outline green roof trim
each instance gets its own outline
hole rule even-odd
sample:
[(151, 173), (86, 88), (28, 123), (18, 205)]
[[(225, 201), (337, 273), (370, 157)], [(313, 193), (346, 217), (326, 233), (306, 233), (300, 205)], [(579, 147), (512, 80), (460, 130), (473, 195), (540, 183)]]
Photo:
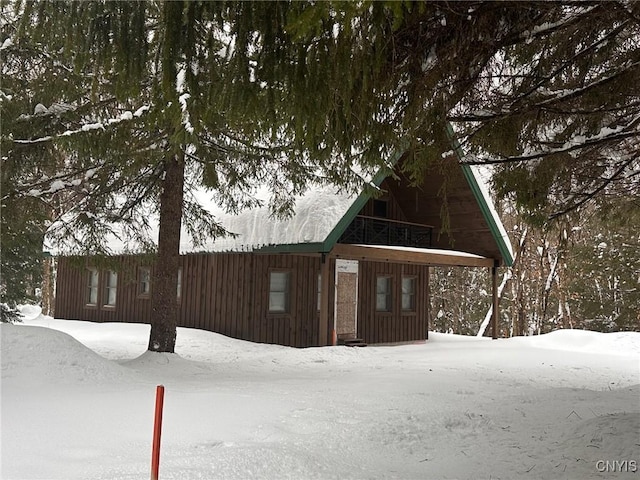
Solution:
[[(356, 199), (347, 211), (332, 230), (322, 244), (322, 248), (321, 252), (326, 253), (330, 252), (341, 236), (365, 205), (372, 195), (365, 189)], [(380, 188), (381, 183), (392, 173), (383, 167), (376, 174), (370, 183)], [(391, 167), (395, 166), (404, 153), (397, 153), (391, 161)]]
[(514, 261), (511, 249), (507, 245), (498, 225), (498, 219), (496, 219), (491, 208), (487, 204), (485, 197), (479, 186), (475, 175), (469, 165), (462, 164), (461, 166), (464, 174), (479, 205), (484, 217), (488, 224), (491, 232), (497, 244), (506, 266), (511, 267)]
[(462, 159), (464, 156), (462, 149), (453, 131), (452, 125), (447, 125), (447, 131), (453, 143), (455, 153), (458, 159), (464, 175), (478, 203), (486, 222), (503, 258), (505, 265), (511, 267), (514, 261), (511, 248), (507, 245), (506, 241), (509, 241), (503, 235), (499, 225), (502, 225), (500, 219), (494, 215), (494, 210), (489, 206), (488, 201), (479, 185), (476, 177), (470, 165), (462, 163)]
[(258, 253), (313, 253), (324, 252), (323, 248), (324, 244), (318, 242), (310, 243), (286, 244), (281, 244), (267, 245), (253, 249), (253, 252)]

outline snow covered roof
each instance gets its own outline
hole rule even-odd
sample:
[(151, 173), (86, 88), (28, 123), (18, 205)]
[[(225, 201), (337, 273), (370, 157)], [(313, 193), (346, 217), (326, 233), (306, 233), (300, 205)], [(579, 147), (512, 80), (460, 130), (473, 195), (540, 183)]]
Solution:
[(201, 247), (195, 247), (187, 232), (183, 230), (181, 246), (182, 254), (197, 251), (219, 252), (226, 251), (251, 251), (263, 248), (287, 245), (314, 245), (323, 244), (336, 226), (337, 222), (344, 217), (348, 210), (358, 199), (358, 195), (339, 191), (335, 186), (315, 188), (296, 198), (295, 209), (291, 217), (284, 219), (271, 218), (267, 206), (244, 211), (236, 215), (226, 213), (202, 193), (197, 196), (201, 205), (214, 215), (229, 232), (236, 234), (235, 238), (230, 236), (209, 241)]
[[(291, 217), (284, 219), (272, 218), (267, 206), (251, 209), (235, 214), (226, 213), (213, 199), (211, 194), (204, 191), (194, 192), (195, 199), (218, 220), (221, 225), (235, 236), (212, 239), (200, 246), (194, 241), (183, 224), (180, 247), (181, 254), (204, 252), (241, 252), (245, 251), (302, 252), (330, 252), (344, 231), (370, 198), (368, 192), (350, 193), (333, 186), (323, 186), (311, 189), (296, 198), (294, 212)], [(493, 248), (491, 258), (499, 252), (505, 265), (511, 265), (513, 256), (509, 239), (492, 203), (487, 186), (476, 168), (462, 165), (464, 176), (473, 195), (483, 215), (498, 249)], [(137, 252), (136, 246), (114, 236), (108, 243), (113, 254)], [(386, 177), (380, 173), (370, 182), (379, 187)], [(259, 194), (257, 198), (268, 199), (268, 191), (265, 187)], [(151, 234), (151, 239), (157, 244), (157, 227)], [(468, 248), (457, 249), (480, 253)], [(453, 249), (439, 246), (449, 252)]]
[[(183, 233), (181, 247), (183, 253), (199, 251), (217, 252), (230, 251), (252, 251), (256, 250), (286, 252), (306, 251), (329, 252), (345, 229), (360, 211), (370, 197), (366, 193), (356, 194), (341, 192), (335, 187), (328, 186), (311, 190), (296, 199), (295, 210), (292, 217), (280, 220), (270, 217), (268, 208), (264, 207), (245, 211), (236, 215), (227, 214), (203, 195), (198, 198), (202, 205), (215, 215), (226, 229), (238, 236), (215, 239), (196, 249), (185, 230)], [(478, 168), (462, 165), (465, 178), (480, 208), (505, 263), (511, 266), (513, 259), (511, 244), (505, 229), (495, 209), (487, 186)], [(373, 182), (379, 186), (385, 177), (379, 176)]]

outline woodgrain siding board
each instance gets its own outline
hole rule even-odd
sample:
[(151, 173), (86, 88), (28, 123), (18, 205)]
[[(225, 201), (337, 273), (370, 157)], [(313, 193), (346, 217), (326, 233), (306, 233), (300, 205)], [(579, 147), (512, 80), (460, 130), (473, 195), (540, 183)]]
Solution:
[(404, 214), (396, 197), (396, 193), (390, 186), (389, 180), (385, 179), (382, 183), (380, 188), (385, 194), (376, 199), (373, 198), (369, 199), (363, 208), (359, 213), (361, 215), (370, 216), (370, 217), (374, 216), (374, 202), (377, 200), (387, 200), (387, 218), (392, 220), (407, 221), (406, 215)]
[[(98, 300), (96, 306), (87, 306), (86, 302), (87, 288), (87, 267), (93, 265), (90, 260), (82, 261), (78, 259), (62, 257), (58, 259), (58, 266), (56, 288), (57, 309), (55, 313), (57, 318), (77, 319), (98, 322), (148, 322), (150, 308), (148, 299), (138, 297), (137, 287), (137, 268), (141, 261), (133, 257), (121, 256), (114, 259), (119, 266), (99, 269)], [(104, 292), (106, 277), (106, 271), (111, 268), (118, 270), (118, 278), (115, 307), (104, 307)]]
[(241, 324), (243, 316), (243, 300), (245, 293), (244, 288), (246, 281), (245, 274), (246, 254), (239, 254), (237, 262), (236, 293), (234, 299), (234, 306), (233, 317), (228, 330), (230, 336), (237, 338), (240, 329), (238, 324)]
[[(428, 267), (420, 265), (409, 265), (381, 262), (372, 262), (360, 261), (359, 278), (358, 336), (368, 343), (388, 343), (403, 342), (426, 339), (427, 326), (427, 310), (426, 301), (428, 297)], [(376, 312), (375, 307), (376, 291), (375, 291), (377, 275), (387, 275), (392, 277), (392, 312)], [(416, 277), (416, 311), (410, 313), (401, 311), (401, 280), (403, 275)]]
[[(432, 236), (433, 248), (452, 248), (492, 258), (502, 258), (499, 247), (484, 216), (480, 205), (456, 160), (450, 156), (443, 165), (446, 170), (430, 169), (426, 174), (420, 188), (412, 187), (411, 182), (402, 172), (398, 173), (398, 178), (386, 179), (383, 185), (398, 203), (398, 208), (407, 216), (406, 221), (427, 224), (436, 227)], [(448, 206), (449, 235), (442, 233), (442, 217), (441, 210), (443, 199), (441, 194), (443, 185), (446, 185), (446, 195)], [(471, 230), (477, 232), (473, 237), (469, 235)]]
[(192, 320), (192, 328), (202, 329), (204, 315), (205, 315), (206, 304), (205, 297), (207, 289), (208, 289), (206, 271), (206, 265), (205, 257), (197, 253), (194, 257), (194, 264), (197, 287), (196, 296), (196, 303), (197, 307), (194, 311), (194, 314)]
[(211, 274), (211, 267), (210, 265), (212, 256), (208, 256), (202, 255), (202, 272), (204, 289), (201, 292), (201, 313), (198, 322), (198, 328), (207, 330), (210, 316), (210, 300), (213, 289), (213, 280)]
[[(335, 314), (335, 258), (329, 258), (328, 322), (327, 337), (321, 341), (317, 303), (318, 283), (321, 261), (319, 256), (237, 253), (223, 254), (194, 254), (181, 256), (182, 278), (182, 290), (179, 318), (179, 326), (200, 328), (247, 340), (303, 347), (329, 343)], [(359, 269), (358, 316), (358, 336), (370, 343), (406, 341), (425, 338), (427, 325), (428, 268), (423, 266), (361, 261)], [(85, 305), (86, 287), (86, 268), (91, 262), (83, 263), (64, 258), (59, 259), (56, 285), (57, 317), (102, 322), (126, 322), (149, 323), (151, 318), (151, 300), (138, 295), (138, 268), (144, 262), (140, 257), (123, 256), (115, 259), (120, 263), (116, 307), (112, 309), (103, 308), (104, 273), (102, 273), (97, 307), (89, 308)], [(270, 269), (285, 269), (291, 272), (291, 309), (289, 314), (268, 314), (269, 284)], [(375, 275), (379, 273), (391, 276), (393, 280), (393, 311), (389, 313), (375, 312)], [(400, 310), (402, 272), (415, 276), (417, 281), (415, 314), (404, 315)]]
[(242, 275), (243, 271), (242, 266), (244, 254), (237, 255), (233, 255), (231, 268), (233, 273), (232, 278), (232, 284), (233, 292), (230, 296), (230, 308), (226, 320), (226, 335), (234, 337), (237, 330), (236, 326), (241, 317), (241, 297), (243, 293), (242, 288)]
[(251, 310), (253, 302), (254, 292), (253, 265), (253, 254), (247, 254), (245, 261), (244, 279), (245, 283), (245, 293), (242, 299), (242, 308), (241, 317), (239, 320), (238, 338), (248, 339), (249, 333), (249, 325), (252, 313)]

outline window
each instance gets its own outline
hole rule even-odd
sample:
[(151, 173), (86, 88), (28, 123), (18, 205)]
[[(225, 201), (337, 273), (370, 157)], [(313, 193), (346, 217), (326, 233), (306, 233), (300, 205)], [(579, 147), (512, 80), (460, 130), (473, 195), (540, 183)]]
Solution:
[(278, 313), (284, 313), (289, 312), (289, 308), (290, 272), (278, 271), (270, 271), (269, 292), (269, 312)]
[(388, 200), (373, 199), (373, 215), (376, 217), (387, 218), (388, 214)]
[(416, 307), (416, 278), (403, 276), (401, 288), (402, 288), (402, 311), (415, 311)]
[(87, 295), (87, 304), (93, 306), (97, 305), (98, 299), (98, 292), (99, 274), (97, 269), (93, 268), (89, 268), (87, 272), (87, 288), (88, 286)]
[(150, 294), (151, 272), (150, 267), (139, 267), (138, 274), (138, 295), (142, 297), (148, 297)]
[(104, 306), (113, 307), (116, 305), (117, 279), (117, 272), (112, 271), (108, 271), (106, 274), (106, 279), (104, 291)]
[(177, 286), (177, 298), (179, 302), (181, 298), (182, 282), (182, 276), (183, 270), (182, 272), (182, 267), (179, 267), (178, 271)]
[(318, 273), (317, 282), (317, 310), (320, 311), (321, 309), (321, 295), (322, 281), (322, 277), (321, 273)]
[(387, 276), (376, 276), (376, 311), (389, 312), (392, 308), (392, 282), (391, 277)]

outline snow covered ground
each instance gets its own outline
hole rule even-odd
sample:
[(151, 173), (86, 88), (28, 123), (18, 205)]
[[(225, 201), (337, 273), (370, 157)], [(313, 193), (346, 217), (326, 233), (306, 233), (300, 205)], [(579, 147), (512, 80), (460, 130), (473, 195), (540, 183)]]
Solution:
[(166, 387), (160, 479), (336, 478), (401, 479), (515, 479), (522, 478), (613, 479), (640, 478), (640, 333), (603, 334), (581, 331), (560, 331), (536, 337), (491, 340), (431, 333), (429, 342), (413, 345), (359, 348), (335, 347), (300, 349), (249, 343), (194, 329), (178, 329), (177, 355), (145, 353), (149, 326), (131, 324), (97, 324), (46, 318), (31, 306), (22, 325), (1, 325), (1, 446), (1, 479), (149, 479), (155, 386), (162, 383)]

